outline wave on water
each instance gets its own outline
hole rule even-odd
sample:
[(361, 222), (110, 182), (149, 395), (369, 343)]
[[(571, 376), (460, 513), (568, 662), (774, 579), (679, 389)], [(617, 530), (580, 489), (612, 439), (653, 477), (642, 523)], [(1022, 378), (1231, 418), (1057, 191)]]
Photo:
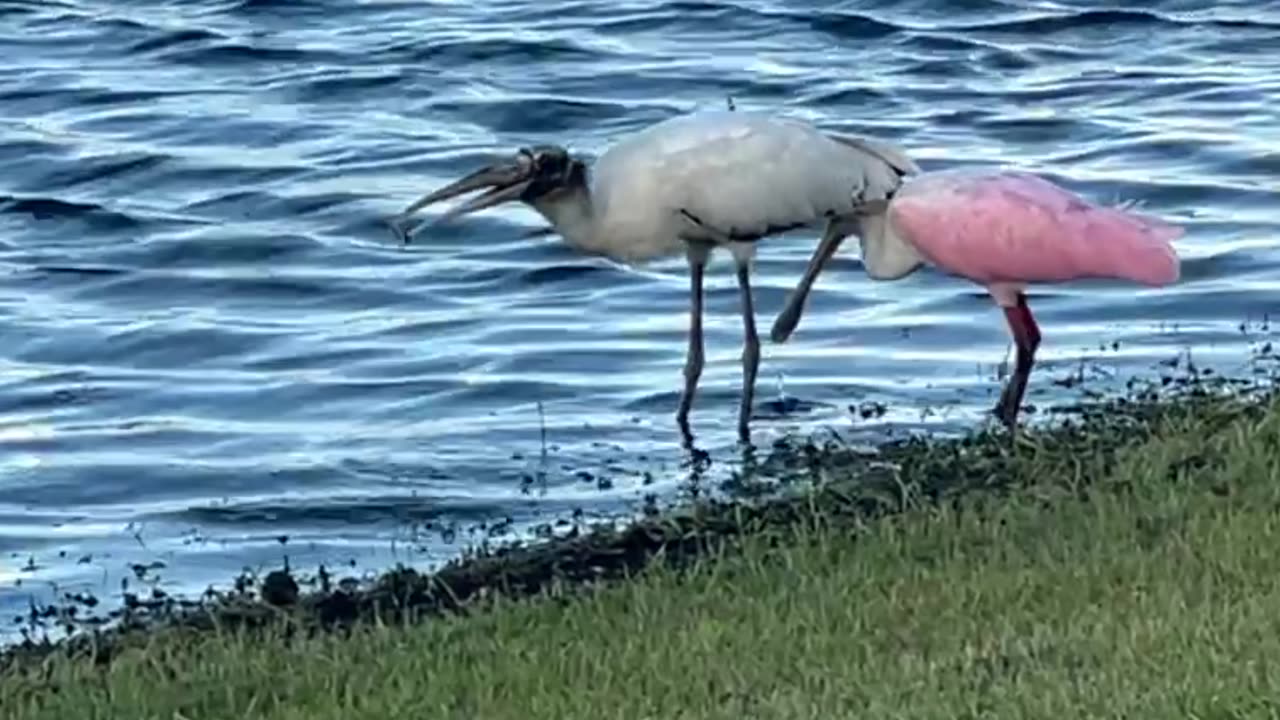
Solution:
[[(741, 336), (736, 285), (720, 260), (707, 275), (706, 367), (692, 420), (708, 464), (682, 452), (672, 417), (680, 386), (689, 300), (681, 259), (633, 269), (577, 254), (554, 237), (527, 237), (540, 219), (509, 206), (396, 243), (385, 220), (423, 193), (517, 146), (554, 141), (592, 158), (622, 134), (684, 111), (725, 106), (790, 113), (840, 131), (873, 134), (904, 144), (925, 169), (998, 163), (1040, 173), (1102, 202), (1130, 201), (1185, 227), (1183, 281), (1160, 291), (1092, 281), (1032, 290), (1045, 339), (1027, 401), (1043, 409), (1109, 390), (1191, 351), (1197, 364), (1238, 373), (1253, 349), (1272, 341), (1269, 315), (1278, 263), (1274, 204), (1280, 88), (1280, 12), (1260, 3), (1165, 0), (1143, 4), (1027, 0), (853, 2), (832, 6), (772, 0), (452, 3), (219, 0), (133, 4), (15, 0), (0, 8), (0, 326), (0, 617), (73, 587), (116, 601), (131, 564), (162, 561), (167, 592), (197, 592), (250, 566), (348, 561), (367, 569), (407, 560), (425, 566), (455, 557), (460, 547), (429, 531), (406, 557), (389, 550), (406, 526), (500, 526), (519, 536), (563, 516), (606, 517), (726, 487), (742, 463), (734, 438)], [(986, 420), (1010, 341), (1000, 315), (980, 288), (927, 271), (895, 283), (869, 282), (854, 251), (839, 254), (815, 287), (802, 327), (787, 345), (765, 345), (755, 442), (829, 429), (866, 443), (914, 431), (960, 432)], [(802, 271), (816, 238), (801, 232), (762, 244), (756, 282), (759, 323), (769, 322)], [(1088, 375), (1086, 386), (1055, 380)]]

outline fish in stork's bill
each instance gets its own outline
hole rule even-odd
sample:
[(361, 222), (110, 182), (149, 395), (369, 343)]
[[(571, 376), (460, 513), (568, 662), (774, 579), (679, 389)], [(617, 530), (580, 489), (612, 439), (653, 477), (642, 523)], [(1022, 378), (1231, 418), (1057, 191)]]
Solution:
[(686, 441), (691, 439), (688, 416), (703, 366), (703, 274), (712, 249), (725, 248), (735, 259), (744, 329), (742, 393), (738, 416), (739, 438), (747, 442), (760, 352), (749, 275), (760, 239), (804, 227), (823, 225), (823, 243), (856, 232), (863, 216), (882, 212), (905, 177), (920, 170), (903, 149), (887, 141), (825, 130), (801, 120), (734, 109), (683, 114), (657, 123), (623, 138), (590, 164), (557, 144), (522, 147), (506, 160), (484, 167), (411, 203), (391, 224), (407, 243), (406, 221), (424, 206), (479, 190), (486, 191), (437, 217), (438, 222), (511, 201), (523, 202), (539, 213), (565, 241), (578, 250), (633, 265), (684, 253), (690, 268), (690, 323), (682, 392), (676, 416)]

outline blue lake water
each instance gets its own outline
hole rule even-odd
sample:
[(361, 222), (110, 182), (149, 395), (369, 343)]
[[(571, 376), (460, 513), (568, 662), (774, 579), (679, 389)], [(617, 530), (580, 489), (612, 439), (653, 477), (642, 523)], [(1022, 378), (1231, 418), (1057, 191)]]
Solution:
[[(59, 592), (90, 592), (117, 601), (132, 564), (159, 563), (162, 589), (195, 593), (248, 567), (338, 565), (355, 574), (402, 561), (430, 567), (497, 525), (518, 534), (541, 522), (635, 512), (649, 494), (666, 501), (690, 491), (688, 466), (674, 422), (687, 324), (687, 278), (680, 258), (637, 270), (578, 255), (554, 238), (521, 239), (539, 221), (531, 211), (509, 206), (397, 246), (383, 221), (424, 192), (524, 143), (555, 142), (596, 154), (623, 133), (699, 107), (771, 110), (901, 142), (925, 169), (994, 162), (1043, 173), (1101, 202), (1132, 200), (1185, 227), (1183, 281), (1163, 291), (1096, 282), (1034, 288), (1031, 301), (1045, 336), (1027, 400), (1040, 407), (1079, 396), (1052, 380), (1080, 372), (1107, 388), (1189, 350), (1197, 363), (1239, 373), (1271, 329), (1262, 319), (1277, 309), (1280, 148), (1280, 5), (1254, 0), (1111, 3), (960, 0), (663, 2), (242, 0), (150, 2), (9, 0), (0, 6), (0, 622)], [(820, 279), (801, 327), (786, 346), (764, 345), (755, 442), (827, 428), (870, 441), (903, 429), (964, 430), (986, 420), (1010, 346), (1002, 316), (980, 288), (927, 270), (895, 284), (867, 280), (852, 241)], [(699, 444), (713, 459), (712, 485), (734, 469), (741, 327), (731, 266), (723, 256), (708, 273), (707, 366), (692, 420)], [(756, 277), (758, 321), (765, 332), (806, 263), (817, 235), (799, 232), (763, 243)], [(886, 414), (864, 419), (849, 406), (884, 402)]]

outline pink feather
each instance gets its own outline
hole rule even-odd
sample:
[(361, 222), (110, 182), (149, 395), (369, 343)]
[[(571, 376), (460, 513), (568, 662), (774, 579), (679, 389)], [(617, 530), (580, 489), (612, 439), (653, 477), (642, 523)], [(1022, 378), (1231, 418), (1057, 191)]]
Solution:
[(1171, 284), (1179, 278), (1180, 261), (1170, 242), (1184, 234), (1179, 227), (1123, 209), (1100, 206), (1037, 176), (1019, 172), (954, 170), (923, 174), (906, 184), (893, 199), (888, 212), (893, 231), (916, 248), (925, 260), (938, 268), (986, 285), (999, 303), (1008, 307), (1024, 283), (1065, 281), (1083, 278), (1118, 278), (1152, 286)]

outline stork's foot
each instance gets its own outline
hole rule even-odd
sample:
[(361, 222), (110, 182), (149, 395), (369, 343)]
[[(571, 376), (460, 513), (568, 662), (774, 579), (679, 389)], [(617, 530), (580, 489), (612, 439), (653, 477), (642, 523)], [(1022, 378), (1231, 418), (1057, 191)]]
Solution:
[(770, 331), (770, 338), (773, 343), (778, 344), (786, 342), (797, 326), (803, 309), (802, 302), (798, 299), (798, 293), (789, 298), (787, 304), (775, 319)]
[(403, 246), (410, 244), (412, 237), (411, 227), (409, 219), (402, 216), (395, 216), (397, 217), (388, 218), (386, 222), (391, 232), (396, 239)]

